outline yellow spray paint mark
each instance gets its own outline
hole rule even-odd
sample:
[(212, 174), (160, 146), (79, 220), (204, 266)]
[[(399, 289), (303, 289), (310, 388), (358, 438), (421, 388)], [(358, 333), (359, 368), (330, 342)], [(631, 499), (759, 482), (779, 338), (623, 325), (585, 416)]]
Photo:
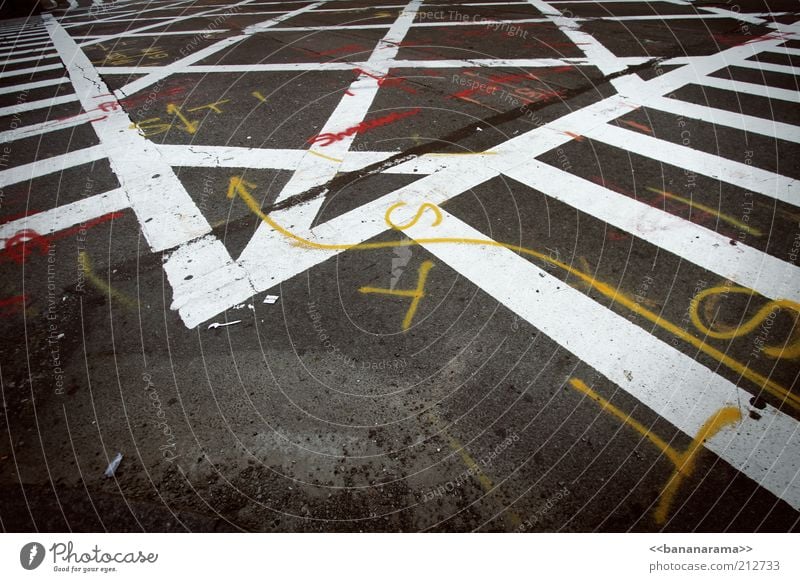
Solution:
[(191, 112), (198, 111), (204, 109), (209, 109), (217, 114), (222, 113), (222, 110), (217, 106), (226, 103), (230, 101), (229, 99), (222, 100), (195, 107), (187, 109)]
[(84, 275), (89, 282), (99, 290), (105, 293), (111, 298), (116, 300), (123, 305), (127, 307), (133, 307), (137, 304), (126, 295), (114, 289), (94, 273), (91, 268), (91, 263), (88, 254), (84, 251), (80, 251), (78, 257), (79, 264)]
[(253, 96), (257, 99), (262, 102), (262, 103), (267, 101), (266, 97), (262, 95), (259, 91), (254, 91), (250, 93)]
[(572, 377), (569, 381), (570, 385), (578, 391), (584, 394), (601, 405), (602, 410), (606, 412), (632, 428), (658, 448), (670, 461), (677, 465), (680, 460), (680, 453), (671, 447), (661, 438), (649, 431), (649, 429), (633, 418), (609, 402), (588, 386), (582, 380)]
[(360, 293), (371, 294), (380, 294), (410, 298), (412, 299), (411, 304), (402, 323), (401, 328), (405, 330), (409, 329), (411, 323), (420, 303), (421, 299), (425, 297), (424, 288), (428, 274), (434, 263), (430, 261), (424, 261), (419, 269), (417, 287), (410, 290), (398, 290), (372, 287), (366, 286), (359, 289)]
[(660, 525), (666, 522), (673, 501), (682, 481), (693, 473), (698, 455), (702, 448), (705, 441), (711, 438), (726, 426), (738, 423), (742, 418), (739, 409), (732, 407), (725, 407), (719, 410), (707, 419), (686, 451), (681, 452), (672, 447), (642, 424), (609, 402), (589, 387), (581, 379), (573, 378), (568, 381), (572, 387), (598, 403), (603, 411), (613, 416), (636, 431), (660, 450), (675, 466), (675, 470), (662, 490), (654, 515), (655, 522)]
[(666, 198), (686, 204), (691, 208), (695, 208), (718, 217), (722, 221), (727, 223), (756, 237), (761, 237), (763, 232), (742, 222), (709, 206), (696, 202), (690, 199), (675, 194), (651, 187), (645, 188), (651, 192), (656, 193)]
[(385, 214), (384, 219), (386, 223), (390, 228), (401, 231), (409, 228), (415, 225), (420, 219), (426, 209), (431, 209), (434, 213), (436, 217), (431, 226), (438, 226), (442, 220), (441, 210), (435, 204), (429, 203), (423, 203), (419, 208), (413, 219), (407, 224), (400, 226), (392, 222), (390, 216), (395, 209), (406, 205), (406, 202), (397, 202), (388, 208)]
[[(252, 212), (273, 229), (293, 241), (297, 245), (305, 248), (324, 250), (370, 250), (432, 244), (454, 244), (504, 248), (552, 264), (569, 273), (618, 304), (632, 311), (696, 348), (755, 384), (761, 389), (776, 397), (783, 403), (796, 410), (800, 410), (800, 397), (773, 381), (696, 337), (679, 326), (665, 319), (658, 314), (646, 308), (608, 284), (596, 280), (590, 275), (536, 250), (513, 244), (484, 239), (456, 238), (426, 238), (351, 244), (343, 243), (336, 244), (315, 242), (302, 237), (285, 228), (262, 212), (258, 203), (246, 189), (228, 189), (228, 198), (238, 194)], [(233, 177), (230, 182), (240, 179)]]
[(800, 357), (800, 338), (798, 332), (798, 321), (800, 314), (800, 304), (787, 300), (770, 300), (759, 309), (750, 319), (738, 326), (720, 331), (716, 331), (709, 328), (703, 323), (698, 314), (698, 305), (709, 296), (715, 297), (729, 293), (757, 296), (756, 292), (748, 288), (719, 286), (706, 289), (698, 293), (693, 299), (690, 305), (689, 314), (692, 322), (698, 330), (710, 337), (717, 339), (733, 339), (751, 333), (775, 311), (781, 309), (793, 312), (794, 324), (792, 330), (792, 337), (798, 337), (791, 345), (771, 346), (765, 346), (763, 352), (769, 357), (777, 359), (791, 359)]
[(313, 150), (308, 150), (308, 152), (318, 157), (332, 161), (337, 163), (341, 163), (344, 161), (341, 159), (335, 158), (321, 153)]
[(692, 474), (694, 470), (697, 456), (702, 449), (704, 442), (711, 438), (726, 426), (738, 423), (741, 419), (741, 412), (736, 407), (725, 407), (715, 413), (706, 421), (689, 447), (681, 456), (681, 463), (677, 465), (675, 471), (666, 485), (662, 490), (654, 515), (655, 522), (660, 525), (666, 522), (672, 502), (683, 480)]
[(185, 129), (188, 133), (193, 134), (197, 132), (198, 127), (197, 123), (190, 121), (181, 111), (179, 107), (174, 104), (169, 103), (166, 108), (167, 113), (174, 114), (184, 125)]
[(171, 127), (171, 123), (158, 123), (162, 120), (158, 118), (149, 118), (138, 122), (132, 123), (129, 127), (129, 129), (138, 129), (143, 137), (151, 137), (168, 131)]
[[(619, 297), (623, 297), (632, 302), (646, 305), (655, 308), (659, 307), (658, 302), (639, 296), (632, 296), (620, 290), (616, 290)], [(590, 281), (579, 280), (573, 285), (577, 288), (591, 289), (595, 288), (596, 279), (590, 275)], [(585, 257), (581, 256), (577, 259), (584, 273), (588, 275), (594, 271)]]
[[(717, 312), (716, 309), (722, 294), (714, 294), (704, 301), (703, 312), (712, 329), (719, 330), (730, 331), (736, 329), (736, 325), (728, 325), (721, 322), (715, 321)], [(728, 288), (734, 286), (732, 281), (727, 280), (723, 280), (723, 284)]]
[[(489, 494), (495, 489), (495, 485), (489, 476), (484, 473), (480, 466), (469, 453), (465, 446), (448, 432), (436, 415), (431, 412), (424, 414), (447, 439), (449, 445), (452, 450), (457, 453), (468, 469), (470, 474), (475, 476), (484, 492)], [(504, 516), (510, 523), (515, 530), (522, 524), (522, 520), (517, 513), (510, 509), (504, 510)]]

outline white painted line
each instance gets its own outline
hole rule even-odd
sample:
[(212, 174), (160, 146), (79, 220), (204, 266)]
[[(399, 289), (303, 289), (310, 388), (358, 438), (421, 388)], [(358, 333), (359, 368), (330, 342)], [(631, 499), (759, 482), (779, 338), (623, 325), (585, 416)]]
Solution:
[(15, 57), (19, 55), (26, 54), (45, 54), (45, 50), (51, 50), (51, 47), (47, 46), (36, 49), (16, 50), (12, 51), (14, 52), (4, 54), (0, 54), (0, 58), (9, 57)]
[(47, 235), (99, 217), (109, 213), (119, 211), (128, 207), (128, 200), (123, 190), (118, 189), (91, 196), (69, 204), (63, 205), (0, 225), (0, 239), (7, 239), (23, 229), (30, 229), (41, 235)]
[(74, 94), (68, 94), (49, 99), (45, 99), (17, 104), (10, 106), (0, 108), (0, 117), (13, 115), (34, 110), (48, 108), (67, 103), (78, 101), (78, 97)]
[(780, 73), (795, 76), (800, 76), (800, 68), (790, 66), (751, 60), (743, 60), (731, 64), (734, 66), (763, 71)]
[(105, 158), (105, 153), (102, 147), (98, 145), (81, 149), (7, 169), (0, 172), (0, 188), (29, 180), (84, 164), (93, 162)]
[(589, 17), (582, 19), (588, 21), (592, 20), (605, 21), (616, 21), (620, 22), (637, 21), (659, 21), (682, 20), (711, 20), (728, 18), (724, 15), (710, 14), (683, 14), (679, 15), (640, 15), (618, 16), (605, 16)]
[(766, 85), (757, 84), (721, 78), (707, 76), (695, 82), (706, 87), (710, 87), (747, 94), (766, 97), (770, 99), (775, 99), (793, 102), (800, 103), (800, 92), (791, 90), (776, 88)]
[[(591, 66), (592, 62), (586, 58), (565, 57), (560, 59), (550, 58), (520, 59), (495, 59), (441, 60), (392, 60), (391, 67), (442, 68), (452, 68), (467, 67), (471, 68), (486, 67), (516, 67), (521, 68), (554, 67), (569, 65), (584, 65)], [(628, 65), (635, 65), (645, 62), (650, 59), (640, 57), (619, 58), (620, 63)]]
[(5, 68), (5, 66), (22, 62), (27, 62), (36, 61), (44, 59), (57, 58), (57, 53), (47, 53), (40, 56), (26, 57), (10, 59), (3, 60), (0, 64)]
[(0, 48), (7, 48), (12, 49), (16, 46), (18, 46), (23, 42), (37, 41), (38, 42), (47, 39), (47, 33), (31, 32), (26, 33), (20, 33), (0, 38)]
[[(727, 18), (731, 18), (752, 24), (760, 25), (765, 21), (756, 14), (751, 14), (743, 13), (738, 10), (736, 12), (722, 8), (701, 6), (703, 7), (697, 7), (714, 15)], [(777, 16), (777, 14), (773, 14), (773, 16)]]
[[(541, 0), (528, 0), (529, 4), (547, 16), (550, 21), (580, 50), (585, 54), (590, 64), (596, 67), (605, 75), (612, 75), (626, 69), (627, 65), (591, 35), (579, 29), (579, 25), (575, 19), (562, 16), (560, 11)], [(626, 88), (630, 90), (636, 90), (642, 87), (644, 82), (637, 76), (627, 76), (610, 81), (616, 90), (620, 91)]]
[[(296, 170), (307, 154), (306, 150), (248, 148), (229, 146), (195, 146), (163, 144), (157, 146), (165, 160), (173, 167), (211, 167)], [(467, 156), (430, 154), (421, 156), (386, 169), (386, 173), (427, 175), (441, 170), (460, 168), (468, 171), (476, 164), (496, 159), (493, 154), (476, 154)], [(389, 158), (397, 152), (374, 152), (348, 151), (339, 167), (339, 171), (344, 172), (354, 171)], [(338, 164), (337, 160), (328, 162), (332, 164)]]
[[(601, 4), (603, 3), (596, 0), (550, 0), (547, 4)], [(627, 3), (642, 4), (646, 0), (613, 0), (613, 3)], [(657, 2), (666, 2), (670, 0), (654, 0)], [(676, 2), (674, 3), (689, 4), (686, 2)]]
[[(166, 10), (174, 8), (178, 8), (185, 4), (189, 3), (193, 0), (181, 0), (177, 2), (171, 2), (164, 6), (155, 6), (151, 8), (140, 8), (137, 10), (130, 10), (128, 7), (122, 6), (112, 9), (108, 7), (100, 13), (101, 18), (94, 18), (88, 23), (93, 24), (99, 24), (111, 21), (114, 19), (130, 15), (139, 15), (158, 10)], [(82, 17), (93, 13), (79, 15), (75, 15), (72, 17)], [(152, 6), (153, 2), (148, 2), (147, 5)], [(147, 19), (146, 17), (141, 19)]]
[(323, 2), (317, 2), (264, 22), (247, 27), (241, 35), (225, 38), (205, 48), (193, 52), (187, 56), (161, 68), (158, 72), (152, 72), (124, 86), (115, 92), (118, 97), (122, 98), (133, 94), (146, 88), (164, 78), (179, 71), (184, 68), (247, 39), (257, 33), (268, 29), (272, 26), (290, 17), (307, 12), (323, 4)]
[[(170, 167), (160, 156), (154, 144), (130, 128), (131, 121), (123, 108), (105, 112), (106, 117), (92, 124), (111, 166), (127, 196), (140, 224), (144, 237), (154, 252), (163, 251), (210, 233), (210, 226)], [(50, 15), (43, 16), (54, 44), (67, 68), (72, 84), (85, 110), (96, 109), (100, 99), (107, 102), (112, 98), (106, 97), (110, 91), (90, 61), (65, 30)]]
[[(184, 318), (188, 317), (194, 323), (193, 327), (223, 311), (229, 306), (237, 304), (242, 299), (251, 297), (258, 292), (251, 284), (247, 273), (241, 265), (233, 261), (221, 241), (212, 236), (207, 236), (181, 246), (169, 255), (163, 266), (173, 291), (172, 310), (177, 310)], [(203, 317), (209, 310), (202, 308), (199, 316), (194, 316), (194, 305), (211, 304), (216, 313), (207, 317)], [(225, 304), (231, 299), (235, 300), (230, 305), (217, 309), (221, 305)]]
[(4, 40), (8, 38), (14, 38), (34, 36), (38, 36), (46, 38), (47, 36), (45, 29), (41, 26), (37, 26), (35, 27), (18, 30), (10, 34), (6, 34), (4, 30), (0, 39)]
[(754, 290), (771, 299), (789, 299), (800, 302), (800, 285), (786, 289), (785, 280), (800, 280), (800, 268), (744, 244), (730, 245), (731, 238), (591, 182), (538, 161), (534, 160), (524, 166), (505, 171), (505, 175), (562, 202), (676, 255), (722, 277)]
[[(390, 68), (454, 68), (506, 67), (527, 68), (537, 68), (556, 67), (568, 65), (579, 66), (588, 66), (592, 63), (586, 58), (541, 59), (492, 59), (415, 61), (411, 60), (386, 60), (385, 64)], [(173, 72), (181, 74), (239, 73), (297, 71), (326, 71), (351, 70), (368, 66), (368, 62), (358, 61), (356, 62), (335, 62), (317, 63), (313, 62), (210, 65), (194, 65), (184, 67)], [(165, 66), (115, 66), (97, 67), (100, 74), (133, 74), (158, 73), (164, 70)], [(644, 57), (629, 57), (619, 59), (620, 63), (629, 66), (637, 65), (650, 60)]]
[[(355, 238), (344, 242), (360, 242), (383, 231), (380, 219), (391, 204), (401, 200), (407, 202), (412, 209), (426, 200), (441, 204), (451, 197), (503, 171), (520, 165), (573, 139), (568, 133), (581, 134), (588, 128), (600, 126), (635, 109), (651, 97), (657, 97), (675, 90), (698, 76), (713, 72), (732, 60), (752, 54), (752, 47), (734, 47), (713, 55), (693, 60), (691, 64), (664, 74), (641, 85), (629, 85), (631, 96), (616, 95), (576, 111), (510, 140), (493, 148), (497, 155), (488, 157), (484, 164), (474, 166), (473, 172), (464, 172), (458, 167), (436, 173), (317, 227), (308, 237), (318, 238), (330, 230), (330, 242), (343, 243), (342, 232)], [(305, 250), (300, 253), (281, 236), (263, 229), (260, 241), (250, 241), (238, 261), (247, 268), (252, 286), (261, 292), (336, 254), (328, 251)], [(211, 284), (213, 301), (187, 300), (182, 303), (180, 314), (187, 326), (192, 327), (248, 297), (238, 295), (247, 291), (236, 282), (228, 295), (225, 280), (221, 277)], [(303, 224), (314, 217), (308, 204), (275, 214), (275, 219), (284, 224)], [(782, 41), (769, 40), (759, 43), (765, 48)]]
[(747, 190), (800, 207), (800, 184), (796, 180), (745, 164), (629, 130), (612, 125), (603, 125), (582, 133), (586, 137), (644, 156), (735, 185)]
[[(126, 33), (124, 38), (139, 37), (151, 37), (174, 36), (182, 36), (187, 35), (191, 36), (200, 35), (207, 35), (224, 33), (229, 31), (229, 29), (221, 28), (217, 29), (208, 29), (177, 31), (165, 31), (167, 32), (158, 31), (138, 33)], [(93, 40), (101, 37), (101, 35), (71, 36), (76, 40)]]
[[(687, 84), (702, 84), (708, 79), (714, 79), (707, 76), (719, 70), (729, 66), (765, 50), (772, 50), (787, 39), (763, 38), (744, 45), (738, 45), (709, 56), (686, 58), (688, 65), (667, 72), (647, 82), (647, 90), (650, 95), (665, 95)], [(669, 59), (663, 64), (679, 64), (679, 59)], [(630, 97), (636, 98), (639, 96), (639, 92), (633, 92)], [(724, 88), (731, 90), (737, 90), (728, 84)], [(742, 89), (747, 89), (749, 85), (741, 83)], [(724, 79), (718, 79), (710, 82), (725, 81)], [(752, 85), (757, 88), (761, 88), (761, 85)]]
[(50, 79), (6, 87), (0, 87), (0, 94), (8, 94), (20, 92), (24, 92), (30, 90), (49, 86), (58, 85), (69, 81), (68, 77), (61, 77), (59, 78)]
[[(363, 68), (369, 75), (362, 73), (348, 86), (353, 95), (344, 95), (318, 134), (341, 132), (362, 122), (365, 118), (380, 88), (379, 82), (375, 77), (381, 78), (389, 73), (387, 62), (394, 58), (399, 50), (398, 45), (406, 35), (423, 0), (411, 0), (383, 38), (379, 41)], [(334, 177), (339, 170), (339, 165), (312, 155), (306, 155), (300, 165), (277, 197), (277, 203), (317, 185), (323, 184)], [(356, 136), (354, 133), (325, 147), (325, 155), (336, 158), (344, 158)], [(308, 203), (310, 207), (318, 209), (324, 200), (320, 199)], [(310, 227), (311, 219), (305, 224), (299, 224), (300, 229)], [(260, 227), (254, 235), (253, 240), (258, 240)], [(314, 211), (309, 208), (309, 215)]]
[[(560, 345), (692, 438), (697, 435), (705, 421), (722, 407), (732, 406), (742, 410), (742, 421), (735, 426), (725, 429), (704, 443), (706, 448), (796, 509), (800, 509), (800, 488), (794, 483), (800, 467), (800, 434), (797, 421), (770, 406), (757, 410), (759, 421), (749, 416), (752, 395), (676, 349), (508, 249), (470, 245), (422, 244), (429, 252)], [(444, 211), (440, 226), (433, 228), (421, 222), (403, 232), (414, 239), (433, 237), (487, 239), (484, 235)]]
[[(355, 12), (362, 13), (366, 15), (370, 15), (370, 8), (360, 7), (350, 8), (322, 8), (315, 10), (315, 13), (332, 13)], [(375, 10), (392, 10), (404, 8), (405, 4), (397, 4), (395, 5), (382, 5), (371, 8)]]
[(273, 29), (273, 32), (317, 32), (343, 30), (382, 30), (390, 28), (390, 24), (373, 24), (351, 25), (308, 26), (292, 26), (280, 27)]
[(265, 149), (224, 146), (193, 146), (162, 144), (157, 147), (165, 161), (172, 167), (223, 167), (238, 168), (295, 170), (306, 153), (302, 150), (286, 149)]
[(777, 54), (782, 54), (792, 56), (800, 56), (800, 48), (793, 48), (789, 47), (779, 46), (771, 51), (767, 51)]
[(728, 111), (688, 102), (664, 97), (665, 98), (655, 98), (648, 100), (647, 107), (670, 113), (675, 115), (688, 117), (717, 125), (724, 126), (779, 139), (800, 143), (800, 127), (781, 122)]
[(62, 63), (57, 63), (55, 64), (45, 65), (37, 67), (13, 70), (0, 73), (0, 78), (5, 78), (27, 74), (47, 71), (52, 70), (63, 69)]
[(208, 10), (192, 15), (179, 16), (166, 21), (122, 31), (114, 34), (105, 35), (88, 42), (81, 43), (80, 47), (84, 47), (106, 42), (116, 39), (125, 37), (129, 33), (136, 33), (154, 29), (167, 27), (172, 24), (185, 20), (208, 14), (220, 17), (224, 15), (219, 13), (220, 10), (229, 10), (237, 6), (244, 5), (253, 1), (251, 0), (243, 0), (233, 4), (213, 7)]
[(47, 48), (48, 44), (40, 42), (27, 42), (21, 43), (15, 42), (8, 46), (9, 45), (0, 46), (0, 50), (7, 50), (12, 52), (4, 53), (1, 55), (2, 57), (16, 55), (19, 49), (25, 49), (38, 48), (43, 49)]
[[(224, 310), (249, 298), (258, 292), (269, 289), (339, 254), (342, 250), (324, 250), (300, 248), (283, 235), (266, 228), (261, 231), (260, 245), (248, 244), (237, 263), (241, 270), (234, 279), (226, 279), (227, 270), (216, 274), (210, 270), (195, 292), (185, 286), (172, 308), (177, 309), (181, 318), (189, 328), (193, 328)], [(471, 172), (441, 172), (431, 175), (336, 218), (309, 231), (299, 229), (299, 235), (324, 243), (361, 242), (378, 235), (387, 229), (382, 217), (390, 205), (398, 201), (406, 201), (409, 208), (416, 209), (423, 201), (444, 202), (451, 195), (465, 191), (495, 176), (496, 172), (483, 165), (474, 164)], [(301, 205), (270, 214), (281, 224), (309, 224), (316, 215), (316, 208)], [(402, 207), (398, 212), (398, 223), (412, 218), (403, 216)]]
[(81, 125), (102, 116), (102, 112), (91, 111), (93, 112), (79, 114), (65, 119), (56, 119), (34, 124), (24, 126), (14, 129), (0, 132), (0, 143), (12, 142), (17, 140)]
[[(157, 26), (163, 26), (170, 23), (166, 21), (171, 21), (177, 17), (173, 16), (151, 16), (139, 17), (139, 13), (131, 12), (132, 13), (119, 14), (101, 21), (95, 20), (88, 22), (81, 22), (71, 23), (64, 28), (72, 28), (85, 25), (94, 24), (101, 22), (107, 24), (126, 24), (140, 22), (161, 21), (165, 21), (157, 23)], [(279, 15), (286, 14), (286, 11), (259, 11), (235, 13), (233, 15), (251, 16), (252, 15)], [(217, 14), (216, 12), (211, 14), (199, 14), (192, 17), (199, 19), (210, 19), (219, 17), (225, 15), (226, 13)], [(129, 19), (128, 16), (134, 16)]]

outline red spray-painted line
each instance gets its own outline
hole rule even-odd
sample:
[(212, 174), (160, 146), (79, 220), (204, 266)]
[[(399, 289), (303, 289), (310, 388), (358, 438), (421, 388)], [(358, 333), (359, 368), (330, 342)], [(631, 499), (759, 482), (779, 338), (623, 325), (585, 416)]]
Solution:
[[(89, 109), (83, 112), (53, 119), (52, 121), (55, 123), (72, 119), (81, 115), (95, 111), (110, 112), (116, 110), (121, 106), (128, 107), (133, 107), (138, 104), (146, 102), (150, 99), (149, 93), (144, 95), (127, 97), (118, 101), (106, 101), (98, 104), (96, 108)], [(181, 86), (176, 87), (171, 87), (165, 90), (159, 97), (162, 98), (183, 94), (187, 88)], [(107, 115), (92, 119), (86, 121), (93, 122), (102, 120), (107, 118)], [(103, 96), (114, 96), (110, 93)]]
[(0, 299), (0, 316), (7, 317), (11, 315), (16, 311), (24, 311), (28, 300), (26, 295), (22, 294), (2, 299)]
[(46, 255), (50, 248), (50, 243), (88, 229), (105, 222), (112, 221), (125, 215), (121, 212), (112, 212), (88, 221), (84, 224), (75, 226), (49, 235), (42, 235), (31, 229), (22, 229), (6, 240), (4, 249), (0, 254), (0, 262), (9, 259), (18, 264), (24, 264), (33, 253), (28, 251), (27, 245), (35, 246), (41, 256)]
[(378, 87), (387, 86), (399, 86), (400, 89), (410, 93), (415, 94), (417, 91), (412, 88), (403, 86), (406, 80), (404, 77), (394, 77), (388, 74), (384, 76), (377, 76), (359, 68), (356, 68), (352, 71), (358, 75), (363, 74), (377, 80)]
[(325, 133), (319, 134), (308, 139), (306, 143), (319, 143), (320, 146), (326, 146), (336, 141), (340, 141), (346, 137), (351, 135), (364, 133), (377, 127), (390, 124), (406, 117), (418, 114), (422, 109), (416, 108), (402, 113), (392, 113), (369, 121), (365, 121), (342, 132), (334, 133)]
[(621, 120), (621, 122), (629, 126), (651, 134), (654, 132), (650, 127), (631, 120)]

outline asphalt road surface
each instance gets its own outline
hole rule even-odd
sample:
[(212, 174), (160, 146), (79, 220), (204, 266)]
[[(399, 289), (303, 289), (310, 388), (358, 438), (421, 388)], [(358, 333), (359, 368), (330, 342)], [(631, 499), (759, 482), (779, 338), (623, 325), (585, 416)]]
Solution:
[(0, 27), (0, 313), (2, 320), (0, 447), (0, 527), (5, 531), (796, 531), (800, 514), (800, 269), (800, 89), (800, 8), (796, 0), (530, 1), (409, 1), (58, 0), (55, 10), (5, 11)]

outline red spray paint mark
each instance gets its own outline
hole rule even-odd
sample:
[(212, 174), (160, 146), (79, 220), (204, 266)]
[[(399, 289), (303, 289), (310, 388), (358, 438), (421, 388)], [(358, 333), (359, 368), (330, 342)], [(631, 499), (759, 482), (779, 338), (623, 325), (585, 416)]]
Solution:
[(623, 123), (638, 130), (646, 132), (652, 134), (653, 132), (652, 128), (643, 124), (634, 121), (628, 120), (619, 120)]
[(616, 241), (628, 240), (631, 237), (627, 233), (619, 232), (614, 229), (609, 228), (607, 231), (607, 237), (606, 235), (607, 240)]
[(397, 86), (401, 89), (409, 93), (415, 94), (417, 92), (412, 88), (404, 86), (406, 79), (403, 77), (394, 77), (390, 75), (381, 76), (377, 76), (359, 68), (355, 68), (353, 71), (358, 75), (362, 74), (370, 77), (376, 80), (379, 87), (384, 86)]
[(793, 33), (778, 31), (775, 32), (770, 32), (763, 36), (754, 38), (750, 38), (745, 44), (749, 44), (768, 41), (771, 40), (793, 40)]
[(363, 133), (380, 126), (391, 124), (403, 118), (418, 114), (422, 109), (417, 108), (401, 113), (392, 113), (369, 121), (365, 121), (342, 132), (336, 133), (324, 133), (314, 136), (307, 141), (307, 143), (317, 143), (321, 146), (326, 146), (336, 141), (340, 141), (348, 136)]
[(712, 34), (712, 39), (718, 44), (726, 45), (730, 46), (734, 46), (745, 43), (749, 37), (739, 34)]
[(1, 299), (0, 300), (0, 316), (7, 317), (18, 311), (25, 311), (27, 300), (27, 296), (23, 294)]
[[(119, 100), (119, 103), (125, 107), (130, 108), (142, 103), (153, 102), (154, 98), (151, 97), (152, 93), (146, 93), (135, 96), (132, 96)], [(186, 89), (184, 86), (174, 86), (166, 89), (157, 95), (159, 99), (167, 97), (172, 97), (185, 94)]]
[(25, 263), (32, 251), (29, 253), (28, 245), (35, 247), (41, 256), (47, 255), (50, 245), (47, 239), (31, 229), (24, 229), (14, 234), (13, 236), (6, 240), (4, 252), (1, 256), (9, 259), (19, 264)]
[[(116, 101), (108, 101), (101, 103), (95, 108), (89, 109), (83, 112), (53, 119), (52, 121), (55, 125), (60, 122), (72, 119), (81, 115), (95, 111), (109, 112), (117, 110), (122, 106), (131, 108), (141, 103), (147, 102), (148, 100), (153, 101), (151, 94), (146, 94), (138, 96), (129, 97)], [(185, 87), (171, 87), (163, 92), (159, 97), (161, 98), (181, 94), (185, 92)], [(101, 116), (86, 121), (95, 122), (107, 119), (107, 116)], [(113, 96), (112, 94), (106, 94)]]
[(341, 53), (345, 53), (349, 54), (361, 52), (365, 51), (367, 49), (365, 47), (359, 44), (350, 44), (318, 53), (321, 56), (328, 56)]
[(40, 256), (46, 255), (50, 248), (50, 243), (59, 240), (101, 224), (124, 216), (123, 212), (112, 212), (73, 227), (47, 235), (41, 235), (33, 229), (22, 229), (6, 240), (4, 249), (0, 256), (0, 260), (9, 259), (18, 264), (24, 264), (29, 257), (33, 255), (33, 249), (37, 249)]

